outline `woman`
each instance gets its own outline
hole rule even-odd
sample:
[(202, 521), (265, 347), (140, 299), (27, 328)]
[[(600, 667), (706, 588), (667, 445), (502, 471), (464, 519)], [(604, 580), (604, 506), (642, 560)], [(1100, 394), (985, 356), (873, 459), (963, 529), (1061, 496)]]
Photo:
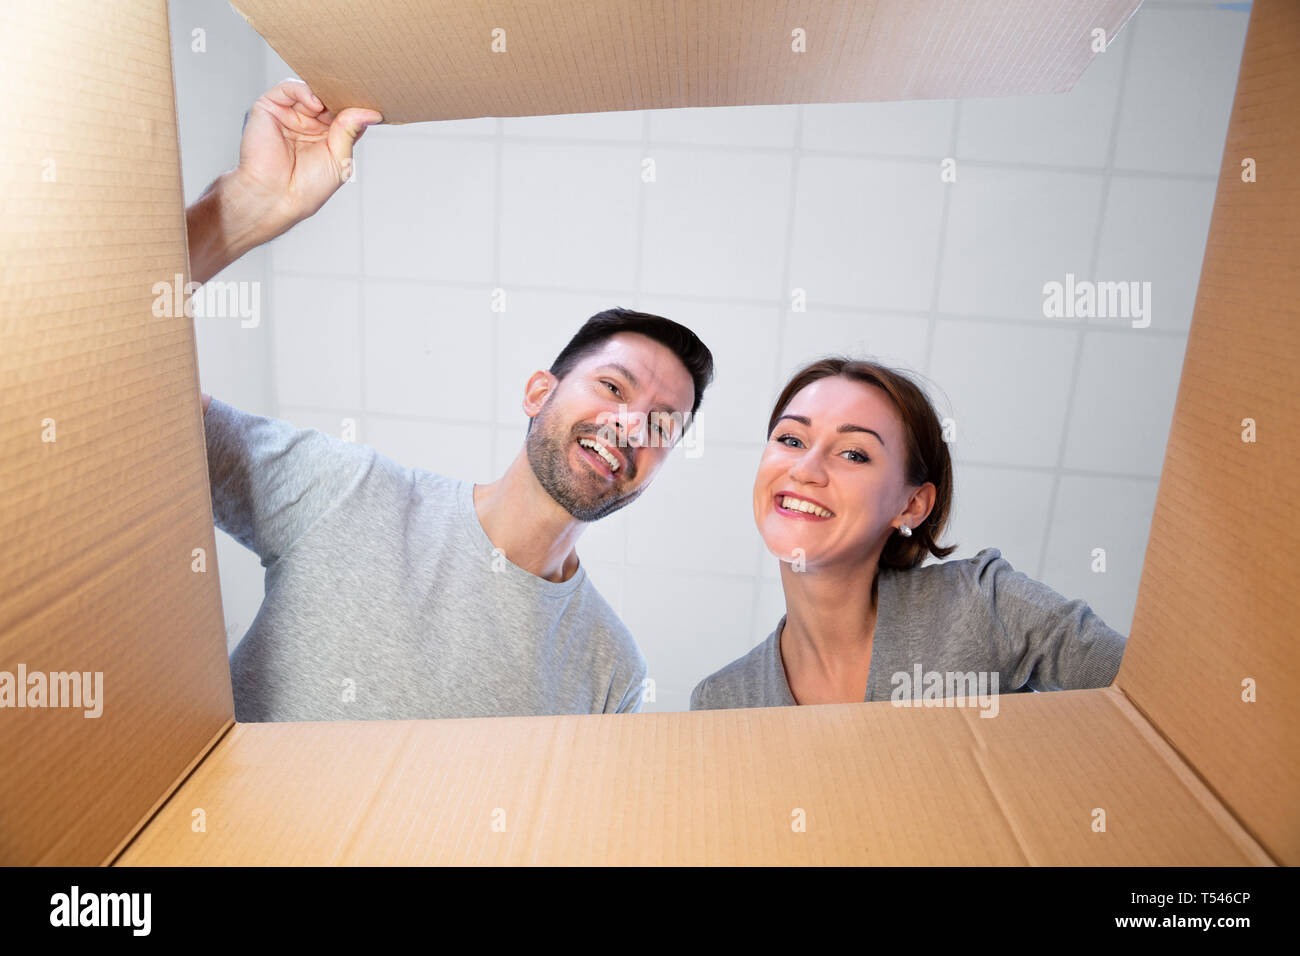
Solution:
[(767, 639), (742, 657), (701, 681), (691, 695), (692, 710), (887, 700), (915, 701), (1032, 690), (1075, 689), (1110, 685), (1118, 670), (1126, 638), (1105, 625), (1083, 601), (1068, 599), (1012, 568), (996, 549), (985, 549), (972, 558), (920, 567), (928, 554), (946, 558), (956, 547), (937, 544), (950, 513), (953, 480), (950, 456), (937, 415), (923, 391), (904, 374), (871, 362), (831, 356), (803, 368), (786, 384), (773, 410), (753, 492), (754, 519), (769, 551), (778, 558), (787, 611)]

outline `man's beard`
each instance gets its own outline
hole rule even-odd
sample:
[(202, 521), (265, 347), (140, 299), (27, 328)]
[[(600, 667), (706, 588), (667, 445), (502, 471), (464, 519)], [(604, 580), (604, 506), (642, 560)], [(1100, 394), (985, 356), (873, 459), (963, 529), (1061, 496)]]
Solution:
[[(570, 449), (581, 435), (597, 436), (597, 429), (577, 429), (571, 434), (560, 434), (558, 425), (552, 422), (549, 411), (545, 406), (535, 418), (526, 438), (526, 449), (532, 471), (546, 492), (574, 518), (586, 522), (596, 521), (626, 506), (640, 494), (640, 489), (625, 493), (619, 490), (622, 478), (633, 478), (635, 473), (622, 477), (622, 467), (614, 483), (607, 483), (595, 475), (575, 474), (569, 463)], [(628, 458), (630, 449), (623, 449)]]

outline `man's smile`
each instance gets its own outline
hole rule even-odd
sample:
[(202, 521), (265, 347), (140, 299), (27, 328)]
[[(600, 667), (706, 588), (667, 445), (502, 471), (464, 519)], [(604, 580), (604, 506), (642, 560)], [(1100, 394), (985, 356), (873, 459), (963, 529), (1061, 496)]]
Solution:
[(580, 436), (577, 440), (580, 450), (580, 455), (589, 463), (592, 468), (605, 477), (612, 479), (618, 474), (626, 470), (622, 454), (599, 440), (588, 436)]

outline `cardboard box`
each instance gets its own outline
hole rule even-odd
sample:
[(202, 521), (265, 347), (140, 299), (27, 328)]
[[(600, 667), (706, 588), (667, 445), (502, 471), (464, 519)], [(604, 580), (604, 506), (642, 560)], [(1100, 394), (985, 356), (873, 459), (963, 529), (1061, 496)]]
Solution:
[[(0, 63), (16, 131), (0, 160), (0, 670), (103, 672), (103, 716), (65, 707), (0, 709), (0, 863), (774, 863), (1291, 864), (1300, 860), (1294, 585), (1300, 568), (1300, 401), (1294, 387), (1300, 339), (1300, 7), (1288, 0), (1255, 0), (1128, 651), (1112, 688), (1003, 697), (996, 720), (962, 708), (899, 708), (883, 703), (664, 714), (368, 723), (235, 724), (225, 649), (191, 319), (153, 311), (155, 285), (187, 270), (165, 0), (72, 1), (0, 9)], [(1001, 93), (1068, 88), (1087, 63), (1091, 27), (1123, 24), (1135, 2), (745, 4), (734, 1), (548, 5), (459, 3), (403, 3), (314, 5), (311, 30), (296, 31), (303, 4), (240, 0), (239, 7), (329, 104), (374, 105), (394, 120), (572, 110)], [(790, 37), (789, 8), (809, 25), (805, 67), (775, 66)], [(490, 59), (491, 28), (506, 26), (510, 56)], [(1243, 418), (1256, 422), (1258, 441), (1242, 442)], [(1243, 181), (1243, 159), (1253, 159), (1256, 181)]]
[(392, 0), (367, 8), (346, 0), (288, 3), (277, 0), (233, 0), (233, 5), (325, 103), (375, 108), (391, 123), (473, 117), (557, 114), (633, 109), (948, 98), (1069, 91), (1094, 56), (1093, 31), (1101, 28), (1109, 42), (1138, 7), (1138, 0), (1088, 0), (1048, 3), (1025, 0), (809, 0), (793, 3), (747, 0), (499, 0), (483, 3)]

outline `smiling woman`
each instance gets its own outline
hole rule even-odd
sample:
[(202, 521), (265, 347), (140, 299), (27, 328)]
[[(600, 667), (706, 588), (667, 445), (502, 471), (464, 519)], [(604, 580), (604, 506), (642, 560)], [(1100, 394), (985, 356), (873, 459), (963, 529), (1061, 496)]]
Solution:
[(902, 704), (943, 695), (942, 688), (977, 687), (1018, 692), (1108, 686), (1118, 671), (1126, 638), (1104, 624), (1084, 602), (1066, 598), (1011, 567), (996, 548), (986, 548), (970, 559), (921, 566), (928, 556), (947, 557), (957, 546), (938, 543), (950, 516), (954, 472), (940, 421), (924, 391), (904, 373), (872, 362), (833, 355), (804, 367), (785, 385), (769, 417), (767, 443), (752, 490), (754, 518), (767, 549), (778, 558), (787, 611), (767, 639), (748, 654), (701, 681), (692, 694), (692, 710), (889, 700)]

